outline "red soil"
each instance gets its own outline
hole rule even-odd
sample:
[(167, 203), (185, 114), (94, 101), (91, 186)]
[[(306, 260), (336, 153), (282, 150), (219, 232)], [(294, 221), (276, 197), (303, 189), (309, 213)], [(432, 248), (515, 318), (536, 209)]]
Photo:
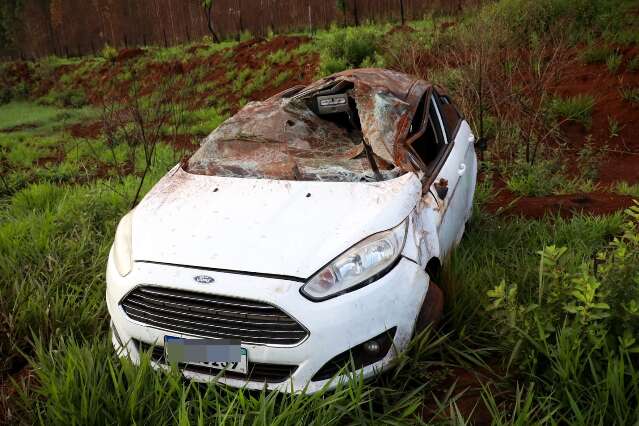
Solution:
[(88, 123), (86, 124), (82, 123), (78, 123), (71, 126), (67, 129), (72, 136), (77, 138), (81, 138), (92, 139), (97, 138), (101, 135), (102, 131), (102, 122), (94, 122)]
[[(601, 150), (603, 160), (599, 166), (597, 183), (602, 187), (597, 193), (536, 197), (519, 197), (504, 188), (499, 179), (494, 182), (499, 194), (487, 205), (489, 211), (534, 218), (557, 214), (567, 217), (579, 212), (585, 212), (596, 215), (604, 215), (613, 213), (631, 205), (631, 197), (618, 195), (605, 190), (612, 190), (616, 183), (623, 181), (633, 184), (639, 183), (639, 105), (624, 100), (621, 94), (622, 87), (639, 87), (639, 73), (627, 70), (627, 64), (630, 59), (639, 56), (639, 47), (617, 47), (623, 56), (623, 64), (614, 75), (605, 64), (586, 64), (578, 58), (566, 72), (559, 84), (553, 89), (556, 94), (564, 98), (579, 95), (592, 95), (596, 101), (592, 113), (592, 125), (588, 128), (573, 122), (564, 123), (561, 128), (566, 145), (565, 149), (561, 151), (569, 176), (579, 177), (578, 154), (587, 142), (592, 143), (596, 150)], [(619, 125), (620, 129), (617, 136), (611, 134), (610, 124), (614, 119)]]
[[(538, 218), (546, 213), (557, 213), (565, 217), (578, 211), (585, 211), (595, 214), (606, 214), (629, 205), (629, 197), (616, 196), (605, 191), (620, 181), (639, 184), (639, 106), (623, 99), (620, 92), (621, 87), (639, 87), (639, 73), (627, 69), (628, 60), (639, 55), (639, 48), (618, 46), (618, 50), (623, 56), (623, 64), (615, 75), (603, 64), (584, 64), (576, 51), (574, 64), (566, 71), (563, 80), (552, 90), (558, 95), (565, 97), (588, 93), (597, 100), (592, 113), (592, 125), (587, 129), (577, 123), (567, 123), (562, 126), (562, 132), (566, 140), (566, 149), (562, 151), (570, 174), (574, 176), (579, 173), (578, 154), (586, 141), (591, 141), (596, 147), (606, 150), (600, 165), (598, 182), (602, 190), (593, 194), (519, 198), (503, 189), (487, 207), (495, 212), (500, 207), (510, 206), (504, 213)], [(280, 35), (270, 40), (258, 39), (247, 41), (204, 58), (193, 55), (182, 61), (162, 62), (148, 62), (142, 72), (145, 78), (138, 78), (141, 96), (153, 92), (160, 84), (173, 78), (175, 87), (166, 89), (171, 93), (189, 98), (181, 99), (191, 110), (213, 105), (225, 105), (230, 114), (238, 110), (241, 95), (233, 91), (233, 83), (227, 76), (228, 70), (250, 68), (257, 71), (265, 65), (269, 54), (284, 49), (289, 52), (301, 45), (311, 41), (309, 37)], [(85, 90), (90, 103), (101, 106), (105, 87), (109, 91), (108, 96), (116, 99), (126, 97), (130, 87), (130, 82), (117, 80), (128, 67), (127, 60), (145, 54), (143, 49), (122, 49), (115, 63), (102, 65), (89, 75), (83, 76), (76, 84)], [(248, 100), (265, 99), (280, 91), (298, 84), (306, 84), (314, 80), (318, 67), (319, 58), (316, 54), (306, 58), (305, 64), (295, 57), (287, 64), (269, 64), (273, 81), (281, 72), (290, 72), (290, 77), (276, 87), (272, 81), (249, 96)], [(33, 83), (36, 95), (46, 93), (64, 75), (75, 70), (78, 64), (57, 67), (49, 81), (34, 82), (36, 66), (31, 68), (22, 62), (14, 62), (1, 78), (12, 82), (27, 81)], [(193, 96), (176, 86), (185, 84), (185, 76), (197, 68), (199, 74), (195, 83), (212, 82), (214, 95), (205, 93), (201, 96)], [(75, 124), (69, 130), (73, 137), (94, 138), (101, 134), (100, 123)], [(179, 135), (175, 141), (165, 140), (177, 148), (192, 152), (193, 146), (186, 135)], [(620, 127), (618, 136), (611, 135), (610, 124), (614, 119)], [(409, 27), (396, 26), (390, 33), (412, 31)], [(197, 44), (189, 49), (194, 52), (207, 46)], [(442, 31), (452, 23), (442, 23)], [(420, 58), (426, 64), (430, 58)], [(3, 131), (21, 130), (17, 128)]]
[[(578, 151), (589, 138), (598, 146), (607, 150), (600, 167), (599, 184), (610, 185), (620, 181), (626, 181), (630, 183), (639, 183), (639, 105), (623, 99), (621, 93), (622, 87), (639, 87), (639, 73), (627, 70), (627, 63), (631, 58), (639, 56), (639, 47), (617, 47), (623, 56), (623, 64), (615, 75), (603, 64), (589, 64), (577, 63), (567, 71), (565, 77), (556, 90), (557, 94), (566, 97), (582, 94), (591, 94), (596, 102), (592, 114), (592, 124), (589, 130), (573, 122), (562, 127), (567, 138), (569, 150)], [(611, 135), (610, 124), (613, 120), (619, 123), (620, 129), (618, 137)]]
[(50, 164), (59, 164), (63, 162), (65, 158), (65, 153), (63, 149), (57, 149), (53, 155), (38, 158), (36, 161), (36, 165), (39, 167), (46, 166)]
[(479, 426), (492, 424), (492, 417), (481, 397), (482, 386), (494, 388), (492, 376), (489, 372), (477, 371), (471, 371), (461, 368), (451, 368), (447, 373), (443, 381), (439, 386), (442, 390), (440, 394), (428, 396), (422, 407), (422, 418), (427, 422), (434, 421), (445, 421), (450, 419), (448, 408), (438, 414), (439, 408), (435, 398), (441, 401), (445, 400), (446, 394), (452, 388), (450, 403), (454, 402), (460, 413), (466, 418), (470, 418), (472, 423)]
[(514, 194), (504, 189), (499, 192), (486, 206), (487, 210), (493, 213), (539, 219), (547, 215), (558, 215), (565, 218), (578, 213), (586, 213), (594, 215), (607, 215), (626, 208), (632, 205), (632, 197), (620, 195), (609, 192), (599, 192), (537, 197), (518, 197)]
[(185, 134), (179, 134), (175, 135), (169, 135), (165, 136), (162, 140), (163, 142), (172, 146), (178, 150), (182, 150), (188, 153), (193, 153), (199, 146), (196, 139), (193, 135)]
[(116, 58), (116, 62), (122, 62), (132, 58), (140, 56), (144, 54), (145, 50), (141, 48), (126, 48), (120, 50)]

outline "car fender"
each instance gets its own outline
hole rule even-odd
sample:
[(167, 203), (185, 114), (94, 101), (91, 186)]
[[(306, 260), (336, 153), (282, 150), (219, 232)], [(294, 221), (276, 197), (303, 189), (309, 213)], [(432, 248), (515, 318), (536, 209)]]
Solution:
[(437, 228), (440, 218), (438, 211), (438, 207), (434, 199), (428, 194), (420, 199), (410, 216), (408, 235), (404, 251), (404, 256), (409, 258), (425, 268), (429, 260), (434, 257), (440, 258), (440, 247)]

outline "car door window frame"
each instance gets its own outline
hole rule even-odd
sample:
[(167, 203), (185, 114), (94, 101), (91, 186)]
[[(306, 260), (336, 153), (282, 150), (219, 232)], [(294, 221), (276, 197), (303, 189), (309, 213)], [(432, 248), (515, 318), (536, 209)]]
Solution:
[[(434, 89), (433, 92), (437, 104), (439, 108), (438, 109), (442, 123), (444, 123), (444, 131), (448, 134), (448, 138), (450, 141), (454, 141), (464, 119), (463, 115), (455, 105), (452, 101), (448, 95), (441, 95), (438, 91)], [(444, 117), (441, 113), (443, 109), (443, 104), (450, 105), (457, 117), (457, 120), (453, 129), (449, 135), (449, 127)]]
[[(424, 95), (426, 104), (424, 106), (424, 115), (421, 127), (406, 141), (406, 148), (409, 154), (410, 160), (425, 174), (422, 180), (423, 188), (423, 192), (427, 192), (430, 187), (435, 180), (453, 148), (454, 144), (454, 138), (447, 140), (436, 99), (433, 95), (434, 90), (431, 87)], [(444, 147), (432, 166), (430, 167), (424, 163), (412, 146), (413, 143), (423, 136), (430, 122), (430, 108), (433, 101), (436, 114), (439, 121), (441, 132), (444, 138)], [(433, 133), (438, 137), (436, 128), (433, 128)]]

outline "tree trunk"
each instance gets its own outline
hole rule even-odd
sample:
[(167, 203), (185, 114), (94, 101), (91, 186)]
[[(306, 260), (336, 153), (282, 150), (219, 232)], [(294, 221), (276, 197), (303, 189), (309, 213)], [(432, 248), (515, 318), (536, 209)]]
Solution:
[(355, 26), (359, 26), (359, 21), (357, 4), (357, 0), (354, 0), (354, 6), (353, 10), (355, 22)]
[(218, 37), (213, 28), (212, 21), (212, 10), (213, 2), (211, 2), (209, 6), (206, 7), (207, 21), (208, 29), (212, 36), (213, 40), (215, 43), (219, 43), (220, 41)]

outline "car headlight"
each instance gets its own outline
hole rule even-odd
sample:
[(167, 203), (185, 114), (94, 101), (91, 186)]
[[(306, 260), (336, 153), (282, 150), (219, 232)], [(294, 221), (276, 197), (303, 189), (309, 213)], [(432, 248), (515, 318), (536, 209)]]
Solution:
[(408, 218), (392, 229), (375, 234), (361, 241), (339, 256), (313, 276), (301, 289), (302, 294), (314, 301), (324, 300), (358, 288), (370, 283), (377, 279), (395, 264), (403, 249), (406, 237)]
[(114, 263), (119, 274), (124, 277), (130, 273), (133, 265), (132, 254), (132, 211), (129, 211), (120, 221), (117, 228), (113, 247)]

